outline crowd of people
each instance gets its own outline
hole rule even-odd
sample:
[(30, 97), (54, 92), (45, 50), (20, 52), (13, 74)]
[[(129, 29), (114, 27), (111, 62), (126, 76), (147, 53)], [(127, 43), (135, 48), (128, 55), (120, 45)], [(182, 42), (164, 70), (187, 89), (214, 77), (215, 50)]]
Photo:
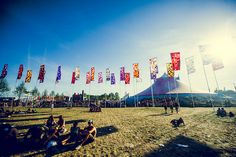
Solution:
[(21, 144), (22, 145), (26, 144), (25, 147), (38, 148), (45, 147), (49, 151), (55, 148), (62, 147), (67, 144), (73, 142), (75, 142), (75, 149), (79, 149), (84, 145), (92, 142), (95, 140), (97, 132), (96, 129), (93, 124), (93, 120), (88, 120), (88, 125), (84, 128), (83, 129), (78, 126), (78, 122), (76, 121), (75, 121), (70, 129), (70, 132), (67, 132), (65, 120), (61, 114), (58, 118), (58, 121), (55, 121), (55, 119), (52, 114), (47, 120), (44, 125), (38, 126), (34, 126), (28, 129), (27, 133), (24, 136), (23, 141), (18, 139), (18, 131), (15, 127), (5, 123), (1, 124), (0, 125), (0, 145), (3, 146), (4, 150), (12, 150), (12, 148), (18, 148), (17, 146)]

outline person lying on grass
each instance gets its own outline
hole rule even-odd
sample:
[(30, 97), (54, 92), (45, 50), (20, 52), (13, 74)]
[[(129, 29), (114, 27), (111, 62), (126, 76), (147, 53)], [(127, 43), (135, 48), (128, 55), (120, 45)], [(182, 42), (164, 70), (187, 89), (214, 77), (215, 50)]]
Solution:
[(77, 150), (79, 149), (84, 145), (88, 143), (90, 143), (94, 141), (96, 137), (96, 133), (97, 133), (96, 129), (93, 125), (93, 120), (89, 120), (88, 122), (88, 126), (86, 127), (82, 130), (80, 136), (81, 134), (82, 143), (78, 145), (75, 149)]
[(80, 128), (78, 127), (78, 123), (76, 120), (74, 123), (73, 121), (73, 126), (71, 127), (69, 136), (64, 140), (62, 141), (62, 145), (64, 145), (71, 142), (75, 142), (75, 141), (79, 140), (80, 134)]
[(36, 126), (31, 128), (30, 128), (24, 137), (24, 140), (26, 144), (31, 146), (36, 147), (40, 146), (43, 142), (44, 139), (43, 138), (45, 137), (46, 133), (44, 128), (40, 126)]

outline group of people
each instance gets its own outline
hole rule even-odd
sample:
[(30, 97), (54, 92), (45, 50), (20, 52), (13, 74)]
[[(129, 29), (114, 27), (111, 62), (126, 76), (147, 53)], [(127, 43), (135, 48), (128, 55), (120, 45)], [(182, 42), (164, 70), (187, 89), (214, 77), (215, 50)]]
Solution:
[(97, 132), (95, 127), (93, 125), (93, 120), (88, 120), (88, 125), (84, 128), (83, 129), (78, 126), (78, 122), (76, 121), (75, 121), (70, 129), (70, 131), (68, 134), (65, 125), (66, 124), (64, 119), (62, 115), (60, 115), (57, 122), (55, 120), (53, 116), (51, 115), (47, 120), (44, 125), (40, 126), (34, 126), (30, 128), (24, 136), (23, 140), (20, 140), (16, 137), (18, 137), (18, 130), (14, 127), (9, 124), (4, 123), (0, 125), (0, 146), (4, 145), (4, 150), (9, 150), (13, 151), (16, 148), (20, 148), (17, 146), (23, 146), (24, 148), (28, 147), (33, 148), (37, 148), (46, 147), (48, 151), (49, 150), (60, 147), (72, 142), (75, 142), (75, 149), (79, 149), (84, 145), (94, 141), (96, 137)]
[(170, 109), (171, 114), (175, 113), (174, 112), (174, 107), (177, 114), (179, 111), (179, 105), (177, 101), (170, 98), (168, 99), (164, 99), (162, 103), (163, 108), (164, 106), (165, 114), (167, 114), (168, 106)]
[(17, 110), (18, 111), (13, 110), (11, 111), (7, 109), (8, 110), (4, 110), (3, 106), (1, 109), (0, 107), (0, 111), (1, 117), (10, 117), (14, 114), (22, 114), (33, 113), (37, 113), (36, 109), (32, 109), (28, 108), (29, 109), (25, 111)]
[[(218, 108), (217, 110), (217, 114), (215, 114), (219, 117), (226, 117), (227, 115), (227, 113), (225, 109), (223, 108)], [(234, 117), (235, 116), (234, 113), (230, 112), (229, 111), (229, 115), (228, 113), (229, 117)]]

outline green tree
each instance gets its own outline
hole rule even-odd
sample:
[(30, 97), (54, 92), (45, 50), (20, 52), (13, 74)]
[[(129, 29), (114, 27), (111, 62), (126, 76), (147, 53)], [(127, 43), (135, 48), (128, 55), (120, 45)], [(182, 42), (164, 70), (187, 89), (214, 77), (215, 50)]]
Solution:
[(34, 88), (31, 92), (31, 93), (33, 97), (40, 96), (40, 93), (38, 89), (36, 88), (38, 87), (34, 87)]
[(1, 80), (0, 81), (0, 96), (2, 96), (6, 95), (6, 92), (7, 94), (10, 90), (9, 84), (8, 84), (7, 80), (3, 79)]
[(119, 94), (117, 91), (115, 94), (115, 100), (119, 100), (120, 99)]
[(50, 94), (51, 97), (54, 97), (55, 96), (55, 92), (53, 91), (51, 91)]
[(42, 94), (43, 97), (47, 97), (48, 95), (48, 91), (45, 89)]
[(21, 98), (22, 94), (27, 93), (27, 88), (26, 90), (25, 84), (23, 81), (21, 84), (17, 86), (14, 92), (14, 94), (16, 94), (19, 100)]

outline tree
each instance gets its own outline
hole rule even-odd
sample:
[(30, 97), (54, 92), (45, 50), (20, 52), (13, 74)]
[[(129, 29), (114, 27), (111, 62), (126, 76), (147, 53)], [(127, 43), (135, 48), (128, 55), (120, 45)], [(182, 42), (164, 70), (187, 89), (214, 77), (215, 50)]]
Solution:
[(25, 86), (25, 84), (23, 81), (21, 84), (17, 86), (14, 92), (14, 94), (16, 94), (19, 100), (21, 98), (22, 94), (27, 92), (27, 90)]
[(37, 87), (33, 87), (35, 88), (31, 91), (33, 97), (39, 96), (40, 94), (39, 89), (38, 91)]
[(5, 79), (1, 79), (3, 80), (0, 80), (0, 96), (3, 96), (10, 91), (10, 88), (8, 83)]
[(47, 97), (48, 95), (48, 91), (45, 89), (42, 94), (43, 97)]
[(120, 99), (119, 94), (117, 91), (115, 94), (115, 100), (119, 100)]
[(51, 91), (50, 96), (53, 97), (55, 96), (55, 92), (53, 91)]

